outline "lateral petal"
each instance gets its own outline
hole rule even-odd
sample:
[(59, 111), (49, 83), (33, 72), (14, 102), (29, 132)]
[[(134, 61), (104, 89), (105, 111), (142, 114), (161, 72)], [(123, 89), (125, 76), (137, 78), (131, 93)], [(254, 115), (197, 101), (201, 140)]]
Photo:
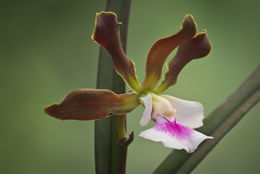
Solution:
[(151, 119), (152, 115), (152, 96), (153, 95), (149, 94), (144, 97), (139, 98), (143, 101), (145, 107), (144, 110), (143, 115), (140, 121), (140, 125), (143, 126), (147, 125)]
[(175, 121), (171, 121), (167, 119), (168, 118), (161, 115), (157, 117), (156, 121), (156, 125), (154, 127), (144, 131), (139, 134), (139, 136), (140, 136), (147, 139), (158, 142), (162, 142), (164, 146), (171, 148), (178, 149), (180, 150), (183, 149), (190, 153), (194, 152), (196, 150), (200, 143), (207, 139), (211, 139), (214, 137), (207, 136), (199, 132), (192, 129), (186, 127), (180, 124)]
[(203, 122), (202, 121), (204, 117), (204, 109), (202, 104), (198, 102), (190, 101), (177, 98), (172, 96), (166, 95), (162, 95), (162, 97), (163, 97), (169, 101), (172, 106), (176, 111), (175, 115), (174, 113), (174, 117), (175, 117), (177, 122), (185, 126), (193, 129), (196, 128), (203, 126)]
[(181, 45), (180, 46), (174, 58), (167, 63), (168, 71), (165, 75), (165, 79), (155, 91), (159, 94), (166, 90), (169, 87), (175, 84), (177, 80), (178, 75), (185, 65), (189, 62), (194, 59), (198, 59), (206, 56), (210, 53), (211, 49), (211, 45), (205, 31), (204, 31), (188, 41)]
[(90, 89), (77, 89), (69, 93), (60, 104), (53, 104), (45, 108), (45, 112), (49, 115), (56, 118), (64, 120), (94, 120), (107, 118), (109, 114), (113, 114), (118, 115), (127, 113), (131, 111), (139, 104), (137, 96), (133, 92), (125, 94), (116, 94), (110, 90)]
[(168, 56), (175, 48), (191, 38), (196, 34), (196, 24), (192, 16), (190, 15), (185, 15), (185, 17), (182, 25), (182, 29), (177, 33), (173, 35), (157, 40), (150, 49), (146, 63), (146, 76), (143, 83), (143, 87), (145, 88), (154, 89), (161, 76), (162, 67), (165, 61), (165, 60)]
[(141, 90), (141, 86), (138, 80), (136, 75), (134, 62), (129, 58), (126, 56), (121, 44), (119, 27), (120, 23), (117, 21), (117, 17), (115, 13), (111, 12), (106, 12), (102, 11), (102, 12), (96, 14), (95, 26), (94, 31), (92, 35), (92, 39), (103, 46), (110, 54), (111, 55), (113, 60), (114, 66), (117, 72), (124, 80), (132, 90), (137, 91), (137, 92)]

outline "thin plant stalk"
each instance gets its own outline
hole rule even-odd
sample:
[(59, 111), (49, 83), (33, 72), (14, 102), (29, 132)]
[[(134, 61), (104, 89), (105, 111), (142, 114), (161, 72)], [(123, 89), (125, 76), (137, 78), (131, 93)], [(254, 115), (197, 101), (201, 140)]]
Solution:
[[(125, 174), (126, 163), (127, 147), (131, 139), (132, 141), (133, 136), (130, 137), (130, 140), (127, 140), (126, 135), (126, 119), (125, 115), (116, 116), (112, 115), (110, 118), (102, 120), (95, 121), (95, 162), (96, 174)], [(98, 72), (97, 79), (97, 89), (110, 89), (116, 93), (120, 94), (125, 92), (125, 83), (121, 78), (115, 71), (111, 56), (102, 46), (99, 54)], [(112, 11), (116, 13), (118, 17), (118, 21), (123, 22), (120, 26), (120, 31), (121, 41), (124, 51), (126, 51), (127, 35), (128, 22), (130, 9), (130, 0), (107, 0), (107, 4), (106, 11)]]

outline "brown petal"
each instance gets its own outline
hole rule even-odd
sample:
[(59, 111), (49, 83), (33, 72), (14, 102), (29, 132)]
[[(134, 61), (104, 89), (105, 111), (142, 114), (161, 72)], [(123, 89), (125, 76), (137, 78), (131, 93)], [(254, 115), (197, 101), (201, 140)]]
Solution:
[(171, 36), (160, 39), (155, 42), (150, 50), (146, 63), (146, 75), (145, 79), (143, 83), (143, 87), (147, 89), (154, 89), (161, 76), (162, 67), (165, 61), (165, 60), (168, 56), (175, 48), (194, 36), (195, 36), (197, 30), (196, 29), (196, 24), (192, 16), (190, 15), (185, 15), (185, 17), (182, 25), (182, 29), (177, 33)]
[(203, 32), (197, 35), (192, 39), (183, 44), (179, 47), (175, 57), (170, 61), (169, 61), (167, 65), (168, 67), (168, 71), (165, 75), (165, 79), (155, 91), (157, 92), (155, 93), (161, 93), (167, 89), (169, 87), (176, 83), (177, 79), (179, 73), (186, 64), (192, 60), (195, 59), (201, 58), (206, 56), (210, 53), (211, 49), (211, 45), (206, 34), (206, 31)]
[(120, 23), (117, 21), (117, 17), (115, 13), (111, 12), (101, 12), (96, 14), (95, 27), (94, 31), (92, 35), (92, 39), (106, 48), (111, 55), (113, 60), (114, 66), (118, 74), (123, 78), (130, 88), (134, 90), (135, 91), (139, 91), (141, 90), (141, 86), (139, 82), (138, 81), (135, 70), (135, 66), (133, 61), (125, 55), (120, 40), (120, 34), (119, 27)]
[(45, 112), (49, 115), (59, 119), (66, 120), (94, 120), (107, 118), (108, 114), (113, 114), (118, 115), (127, 113), (131, 111), (139, 104), (137, 96), (133, 93), (121, 94), (118, 95), (113, 92), (109, 90), (87, 89), (77, 89), (69, 93), (60, 104), (53, 104), (45, 108)]

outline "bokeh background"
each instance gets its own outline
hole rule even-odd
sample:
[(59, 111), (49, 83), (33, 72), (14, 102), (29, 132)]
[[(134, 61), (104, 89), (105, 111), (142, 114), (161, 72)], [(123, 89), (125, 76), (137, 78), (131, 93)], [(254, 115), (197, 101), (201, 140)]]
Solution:
[[(95, 88), (99, 45), (93, 42), (90, 37), (94, 26), (95, 13), (105, 9), (106, 0), (86, 0), (82, 1), (54, 0), (28, 0), (20, 1), (1, 1), (0, 20), (1, 25), (0, 30), (0, 66), (1, 86), (0, 113), (1, 117), (0, 168), (0, 173), (9, 174), (34, 174), (69, 174), (73, 173), (82, 174), (94, 174), (94, 122), (62, 121), (49, 117), (43, 113), (43, 107), (49, 104), (60, 102), (65, 95), (70, 91), (77, 88)], [(144, 79), (145, 60), (150, 47), (156, 39), (175, 33), (179, 30), (184, 14), (191, 13), (197, 21), (199, 32), (206, 28), (213, 47), (212, 51), (209, 57), (191, 62), (182, 72), (176, 85), (168, 90), (167, 93), (184, 99), (200, 101), (205, 106), (206, 116), (229, 95), (260, 63), (259, 53), (260, 45), (259, 1), (229, 0), (210, 1), (206, 0), (166, 0), (162, 1), (154, 0), (133, 0), (131, 8), (127, 53), (136, 63), (136, 68), (140, 79)], [(245, 116), (200, 164), (193, 172), (193, 174), (244, 173), (259, 173), (260, 138), (259, 134), (260, 112), (260, 105), (258, 104)], [(153, 143), (136, 136), (135, 140), (129, 147), (127, 165), (127, 174), (137, 173), (148, 174), (152, 172), (171, 151), (158, 143)], [(144, 129), (138, 125), (144, 108), (139, 107), (128, 116), (128, 131), (134, 131), (137, 136)]]

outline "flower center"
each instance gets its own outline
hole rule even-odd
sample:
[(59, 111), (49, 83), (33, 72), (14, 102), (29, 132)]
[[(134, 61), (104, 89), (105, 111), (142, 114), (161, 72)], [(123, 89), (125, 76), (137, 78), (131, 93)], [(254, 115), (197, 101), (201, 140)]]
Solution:
[(154, 118), (158, 115), (156, 114), (161, 114), (167, 117), (168, 119), (173, 121), (173, 116), (176, 112), (177, 111), (173, 108), (168, 100), (162, 97), (155, 94), (152, 94), (152, 119), (156, 119)]

